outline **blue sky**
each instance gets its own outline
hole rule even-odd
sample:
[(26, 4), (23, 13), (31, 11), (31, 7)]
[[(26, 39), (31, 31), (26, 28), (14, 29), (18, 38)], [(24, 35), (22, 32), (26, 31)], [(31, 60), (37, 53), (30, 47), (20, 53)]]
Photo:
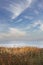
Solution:
[[(35, 46), (35, 45), (39, 47), (43, 47), (43, 42), (42, 44), (43, 40), (43, 0), (0, 0), (0, 46), (4, 46), (3, 45), (7, 46), (9, 45), (5, 45), (5, 42), (7, 44), (11, 44), (8, 46), (17, 45), (15, 46), (25, 45), (29, 46), (27, 45), (31, 46)], [(33, 42), (36, 41), (38, 42)]]

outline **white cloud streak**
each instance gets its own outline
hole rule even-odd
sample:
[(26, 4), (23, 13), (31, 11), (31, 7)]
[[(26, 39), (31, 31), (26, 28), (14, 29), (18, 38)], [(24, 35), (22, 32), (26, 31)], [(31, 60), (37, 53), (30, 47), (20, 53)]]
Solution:
[(40, 20), (36, 21), (33, 25), (33, 27), (35, 27), (39, 25), (39, 30), (42, 31), (43, 31), (43, 22)]
[(35, 21), (27, 26), (26, 28), (25, 26), (25, 29), (30, 30), (34, 29), (33, 32), (35, 29), (33, 28), (37, 27), (38, 29), (39, 30), (36, 29), (36, 31), (38, 31), (42, 32), (43, 30), (43, 22), (40, 20), (36, 20), (38, 21)]
[(5, 9), (6, 9), (12, 13), (11, 19), (14, 19), (22, 13), (26, 8), (30, 7), (30, 6), (33, 1), (34, 0), (25, 0), (19, 3), (15, 3), (9, 4), (9, 7), (5, 7)]

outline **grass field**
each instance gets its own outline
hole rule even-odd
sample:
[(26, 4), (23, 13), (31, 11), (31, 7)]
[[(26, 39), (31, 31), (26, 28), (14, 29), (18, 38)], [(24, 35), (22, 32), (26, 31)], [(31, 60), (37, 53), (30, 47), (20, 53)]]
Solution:
[(32, 47), (28, 47), (16, 48), (10, 48), (0, 47), (0, 65), (43, 65), (43, 48), (38, 48)]

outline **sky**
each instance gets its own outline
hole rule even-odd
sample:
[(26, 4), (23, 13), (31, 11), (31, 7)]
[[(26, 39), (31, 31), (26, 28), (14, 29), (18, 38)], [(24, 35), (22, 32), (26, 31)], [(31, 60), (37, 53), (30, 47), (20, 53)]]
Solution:
[(32, 46), (43, 47), (43, 0), (0, 0), (0, 46), (10, 47), (17, 46), (15, 47), (20, 46), (18, 47), (23, 46)]

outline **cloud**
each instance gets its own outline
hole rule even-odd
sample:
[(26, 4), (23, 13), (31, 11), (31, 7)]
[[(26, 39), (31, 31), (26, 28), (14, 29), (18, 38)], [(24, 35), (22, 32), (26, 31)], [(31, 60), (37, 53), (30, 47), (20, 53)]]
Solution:
[(14, 23), (19, 23), (24, 20), (21, 18), (19, 19)]
[(35, 27), (39, 26), (39, 30), (42, 31), (43, 31), (43, 22), (40, 20), (37, 21), (33, 23), (33, 27)]
[(41, 24), (40, 20), (36, 21), (32, 24), (33, 27), (37, 27), (36, 26)]
[(22, 1), (20, 0), (20, 3), (14, 3), (14, 2), (8, 5), (10, 6), (4, 8), (12, 13), (11, 19), (14, 19), (22, 13), (26, 8), (30, 7), (30, 6), (33, 1), (34, 0), (24, 0)]
[(20, 29), (13, 28), (9, 28), (9, 33), (14, 35), (15, 36), (21, 36), (25, 35), (25, 32), (18, 30)]
[(42, 32), (43, 30), (43, 22), (40, 20), (36, 20), (38, 21), (34, 21), (34, 22), (29, 24), (25, 29), (28, 29), (30, 31), (31, 30), (35, 31), (34, 30)]
[(43, 31), (43, 23), (41, 23), (40, 28), (41, 31)]
[[(24, 28), (20, 29), (22, 28), (18, 28), (8, 27), (7, 32), (0, 32), (0, 42), (3, 41), (7, 41), (5, 42), (10, 41), (29, 41), (40, 40), (38, 41), (43, 40), (43, 32), (42, 34), (43, 30), (43, 22), (40, 20), (36, 21), (35, 21), (31, 24), (30, 24)], [(39, 30), (36, 29), (35, 33), (34, 31), (35, 29), (33, 28), (37, 27), (37, 25)], [(32, 33), (30, 30), (32, 30), (33, 29)], [(5, 26), (3, 25), (2, 25), (3, 27)], [(6, 28), (6, 26), (4, 27)], [(5, 29), (5, 30), (6, 30), (7, 29)]]
[(32, 21), (34, 22), (30, 23), (24, 28), (23, 29), (28, 32), (36, 32), (34, 33), (39, 32), (43, 32), (43, 22), (40, 20), (35, 20), (37, 21)]
[(24, 37), (26, 34), (27, 33), (16, 28), (9, 28), (8, 32), (4, 33), (0, 33), (0, 41), (5, 40), (17, 40)]
[[(28, 31), (34, 31), (36, 29), (33, 29), (40, 26), (40, 21), (39, 20), (37, 21), (33, 21), (33, 22), (28, 24), (24, 29)], [(36, 30), (37, 32), (37, 29)]]
[(25, 20), (26, 19), (32, 20), (34, 18), (31, 16), (24, 16)]

